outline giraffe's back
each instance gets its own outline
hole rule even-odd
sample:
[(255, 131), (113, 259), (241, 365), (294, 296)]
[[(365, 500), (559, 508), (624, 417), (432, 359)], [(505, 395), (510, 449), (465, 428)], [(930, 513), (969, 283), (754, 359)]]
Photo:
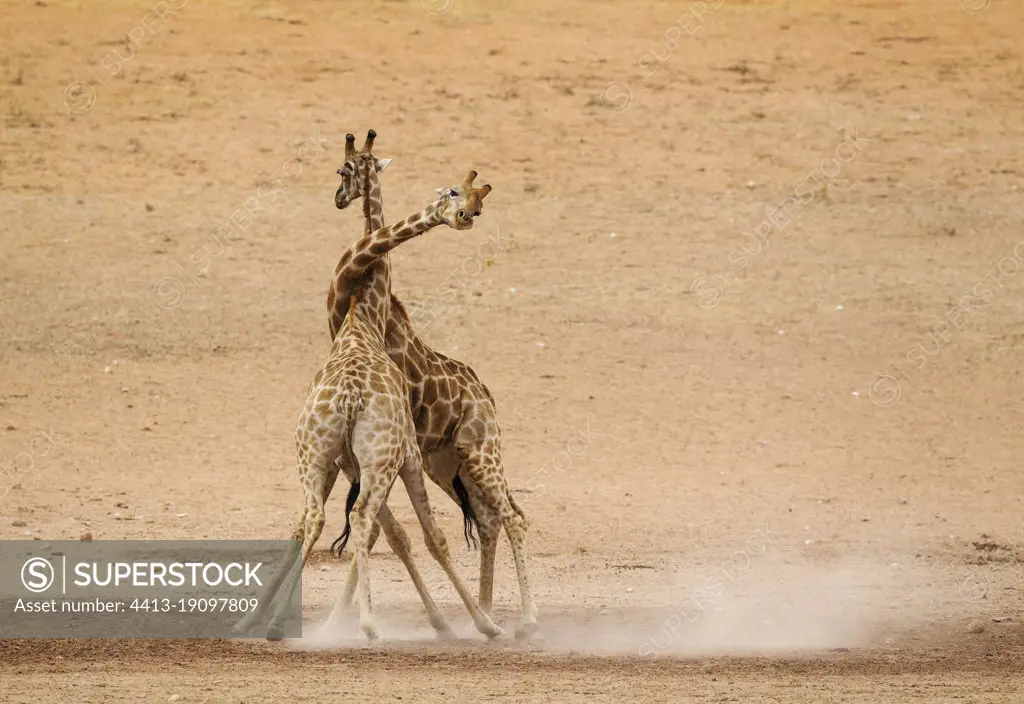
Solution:
[(421, 450), (425, 456), (447, 446), (451, 448), (467, 426), (472, 426), (474, 435), (481, 437), (499, 437), (500, 433), (493, 395), (469, 365), (437, 352), (425, 344), (416, 334), (400, 301), (393, 295), (387, 330), (387, 353), (404, 374), (407, 384), (410, 406)]

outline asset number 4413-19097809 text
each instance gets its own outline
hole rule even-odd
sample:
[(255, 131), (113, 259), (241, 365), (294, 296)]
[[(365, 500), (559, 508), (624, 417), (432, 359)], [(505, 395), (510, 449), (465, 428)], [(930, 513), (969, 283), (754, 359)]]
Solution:
[(245, 612), (256, 609), (259, 600), (255, 598), (226, 598), (202, 597), (200, 598), (191, 598), (169, 599), (165, 598), (135, 599), (131, 602), (129, 609), (138, 612), (206, 613), (219, 612)]

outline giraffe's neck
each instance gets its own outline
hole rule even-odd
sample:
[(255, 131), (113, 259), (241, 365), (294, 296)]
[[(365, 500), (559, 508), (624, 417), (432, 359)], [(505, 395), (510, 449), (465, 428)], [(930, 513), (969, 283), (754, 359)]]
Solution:
[(359, 298), (355, 312), (359, 319), (372, 327), (379, 335), (382, 346), (386, 337), (389, 310), (391, 305), (390, 278), (390, 266), (387, 256), (387, 252), (402, 243), (422, 234), (444, 222), (442, 213), (443, 202), (432, 204), (418, 213), (388, 227), (378, 229), (369, 235), (371, 242), (370, 252), (376, 253), (376, 258), (368, 270), (363, 294)]
[[(359, 318), (379, 333), (382, 341), (386, 333), (391, 290), (390, 285), (391, 268), (389, 259), (385, 256), (375, 259), (366, 269), (365, 273), (360, 278), (364, 290), (358, 304), (358, 312)], [(379, 179), (375, 170), (370, 166), (365, 175), (365, 195), (363, 201), (363, 211), (367, 236), (372, 237), (372, 232), (384, 228), (382, 202)]]
[(385, 227), (382, 199), (379, 178), (373, 177), (366, 179), (369, 181), (367, 190), (367, 194), (364, 198), (363, 209), (365, 225), (364, 234), (369, 235), (373, 232)]
[(379, 229), (370, 234), (370, 253), (380, 259), (386, 258), (388, 252), (401, 244), (422, 234), (444, 223), (443, 211), (446, 201), (442, 200), (431, 204), (419, 212), (403, 220), (388, 227)]
[[(367, 234), (345, 252), (336, 269), (335, 276), (328, 298), (329, 321), (331, 337), (335, 338), (348, 310), (349, 303), (348, 294), (356, 284), (361, 285), (365, 291), (362, 308), (371, 305), (378, 306), (375, 311), (364, 310), (363, 318), (381, 326), (382, 335), (387, 326), (390, 303), (390, 264), (387, 254), (394, 247), (443, 223), (443, 207), (447, 201), (439, 200), (416, 214), (389, 227), (380, 227)], [(369, 202), (374, 201), (379, 204), (379, 184), (374, 173), (366, 192), (372, 194), (376, 183), (376, 198), (367, 198), (364, 207), (364, 214), (367, 220), (371, 219), (373, 209)]]

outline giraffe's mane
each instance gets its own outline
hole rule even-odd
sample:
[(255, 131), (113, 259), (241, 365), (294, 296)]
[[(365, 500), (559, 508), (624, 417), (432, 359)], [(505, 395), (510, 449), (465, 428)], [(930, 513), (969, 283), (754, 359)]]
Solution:
[(391, 302), (392, 306), (401, 318), (407, 321), (409, 320), (408, 314), (404, 306), (398, 298), (392, 293), (391, 298)]
[(355, 286), (350, 292), (348, 299), (349, 301), (348, 310), (345, 316), (344, 324), (348, 324), (353, 320), (357, 314), (357, 304), (365, 298), (367, 288), (365, 284), (361, 283)]
[(372, 168), (367, 168), (364, 177), (364, 190), (366, 195), (363, 198), (362, 207), (364, 220), (367, 221), (371, 218), (371, 205), (370, 201), (371, 181)]

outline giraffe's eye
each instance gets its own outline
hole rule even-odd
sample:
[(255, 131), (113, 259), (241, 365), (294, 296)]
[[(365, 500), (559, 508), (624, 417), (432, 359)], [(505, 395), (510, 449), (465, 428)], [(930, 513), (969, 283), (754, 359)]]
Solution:
[(458, 195), (457, 191), (453, 189), (454, 190), (450, 190), (449, 195), (449, 197), (454, 198), (458, 196)]

